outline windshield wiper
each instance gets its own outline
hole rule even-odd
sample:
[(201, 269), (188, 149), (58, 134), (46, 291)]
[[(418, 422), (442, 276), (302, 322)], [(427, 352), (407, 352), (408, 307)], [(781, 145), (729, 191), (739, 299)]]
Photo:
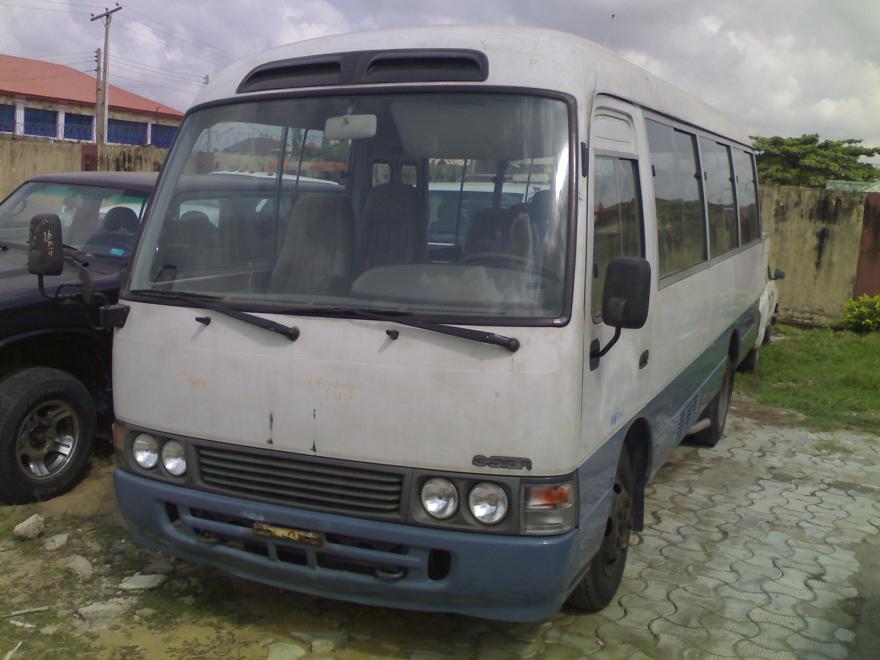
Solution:
[(289, 326), (258, 316), (241, 311), (223, 302), (217, 297), (209, 295), (183, 292), (148, 289), (131, 290), (130, 293), (146, 297), (153, 297), (187, 303), (193, 306), (212, 310), (244, 322), (287, 337), (291, 341), (295, 341), (299, 337), (300, 331), (296, 326)]
[(498, 334), (418, 319), (412, 312), (401, 310), (378, 310), (367, 308), (350, 308), (340, 307), (322, 308), (318, 307), (313, 310), (318, 314), (325, 313), (357, 317), (380, 321), (390, 322), (436, 332), (448, 335), (503, 347), (511, 352), (516, 352), (520, 346), (519, 339)]

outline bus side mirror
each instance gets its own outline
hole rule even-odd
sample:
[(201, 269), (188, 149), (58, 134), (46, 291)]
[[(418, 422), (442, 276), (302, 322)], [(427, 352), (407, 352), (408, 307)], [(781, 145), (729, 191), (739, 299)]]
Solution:
[(646, 259), (631, 257), (616, 257), (608, 263), (603, 293), (602, 314), (603, 322), (611, 327), (625, 329), (639, 329), (645, 325), (648, 314), (650, 299), (651, 271), (650, 264)]
[(30, 223), (28, 262), (28, 269), (30, 273), (40, 276), (56, 276), (62, 274), (64, 267), (64, 258), (61, 221), (57, 214), (41, 214), (33, 216)]
[(650, 263), (645, 258), (625, 257), (618, 257), (611, 260), (608, 264), (603, 292), (602, 319), (605, 324), (615, 328), (614, 336), (604, 348), (600, 348), (599, 339), (593, 339), (590, 348), (589, 362), (591, 371), (597, 368), (600, 360), (614, 346), (620, 337), (622, 329), (638, 329), (644, 326), (647, 319), (650, 301), (651, 273)]

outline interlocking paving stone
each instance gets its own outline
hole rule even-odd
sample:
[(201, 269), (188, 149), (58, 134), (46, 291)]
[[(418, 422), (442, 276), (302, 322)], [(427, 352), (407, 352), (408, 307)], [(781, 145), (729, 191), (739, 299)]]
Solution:
[[(863, 543), (877, 543), (880, 553), (880, 492), (866, 481), (869, 470), (880, 486), (880, 442), (853, 433), (843, 438), (853, 453), (841, 458), (818, 451), (817, 445), (830, 437), (840, 442), (841, 434), (814, 433), (791, 427), (765, 427), (753, 420), (731, 416), (728, 434), (715, 449), (679, 447), (646, 491), (646, 527), (632, 547), (623, 586), (613, 605), (584, 625), (605, 645), (580, 649), (583, 654), (622, 659), (636, 653), (663, 658), (843, 658), (855, 648), (858, 624), (848, 603), (859, 595), (857, 549)], [(564, 642), (545, 635), (546, 648), (574, 649), (581, 620), (576, 616), (566, 628)]]

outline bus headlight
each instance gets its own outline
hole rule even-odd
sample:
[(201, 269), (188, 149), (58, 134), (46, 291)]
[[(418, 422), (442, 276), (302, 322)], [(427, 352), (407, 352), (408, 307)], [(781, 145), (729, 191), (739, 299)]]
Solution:
[(508, 498), (503, 488), (497, 484), (489, 482), (480, 482), (471, 489), (469, 496), (469, 505), (471, 513), (480, 522), (489, 525), (496, 524), (503, 520), (508, 510)]
[(182, 444), (174, 440), (169, 440), (162, 447), (161, 454), (163, 466), (167, 472), (173, 476), (179, 477), (186, 473), (187, 467), (184, 448)]
[(132, 454), (137, 464), (144, 469), (152, 469), (157, 465), (159, 457), (158, 442), (152, 435), (142, 433), (137, 436), (132, 445)]
[(457, 512), (459, 499), (457, 490), (451, 482), (442, 478), (431, 478), (424, 483), (421, 490), (421, 498), (423, 507), (428, 514), (437, 519), (448, 519)]
[(577, 521), (577, 489), (574, 480), (561, 483), (528, 485), (523, 486), (523, 533), (538, 535), (545, 534), (559, 534), (573, 529)]

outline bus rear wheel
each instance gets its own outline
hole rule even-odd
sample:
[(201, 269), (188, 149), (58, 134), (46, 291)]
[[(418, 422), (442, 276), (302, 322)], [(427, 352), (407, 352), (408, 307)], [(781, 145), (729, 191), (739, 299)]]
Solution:
[(599, 549), (591, 561), (583, 578), (570, 595), (568, 601), (569, 605), (578, 610), (586, 612), (597, 612), (611, 603), (621, 583), (628, 553), (630, 536), (634, 526), (634, 511), (635, 481), (632, 462), (626, 447), (622, 451), (618, 464), (613, 487), (613, 499), (607, 520), (604, 536)]

